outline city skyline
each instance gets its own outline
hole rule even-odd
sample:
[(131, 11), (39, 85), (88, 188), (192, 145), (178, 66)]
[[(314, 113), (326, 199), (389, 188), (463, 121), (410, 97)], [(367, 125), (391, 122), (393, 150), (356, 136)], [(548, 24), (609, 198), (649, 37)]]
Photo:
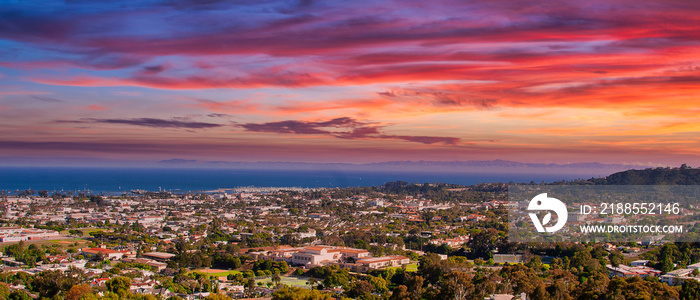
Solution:
[(401, 160), (428, 161), (504, 160), (559, 164), (593, 162), (657, 166), (699, 163), (699, 155), (700, 31), (699, 3), (688, 1), (568, 1), (560, 4), (529, 1), (499, 1), (486, 3), (397, 1), (393, 2), (259, 2), (248, 4), (140, 1), (113, 3), (8, 2), (0, 11), (0, 164), (64, 162), (104, 163), (169, 160), (274, 161), (364, 163)]

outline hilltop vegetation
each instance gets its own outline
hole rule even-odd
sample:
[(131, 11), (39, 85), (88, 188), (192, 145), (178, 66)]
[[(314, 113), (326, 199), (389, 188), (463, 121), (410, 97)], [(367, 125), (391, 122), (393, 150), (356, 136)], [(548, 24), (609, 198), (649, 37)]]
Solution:
[(614, 185), (696, 185), (700, 184), (700, 168), (693, 168), (689, 167), (684, 164), (679, 168), (652, 168), (641, 170), (631, 170), (615, 173), (604, 178), (591, 179), (595, 184)]

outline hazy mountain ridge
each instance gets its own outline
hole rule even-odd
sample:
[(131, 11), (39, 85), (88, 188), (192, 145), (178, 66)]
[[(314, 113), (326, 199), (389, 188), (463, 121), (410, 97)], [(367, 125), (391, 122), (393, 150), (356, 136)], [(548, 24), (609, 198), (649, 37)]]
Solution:
[(361, 164), (341, 163), (318, 163), (274, 161), (245, 162), (235, 161), (231, 162), (227, 161), (203, 161), (179, 159), (171, 159), (157, 162), (161, 165), (195, 167), (201, 166), (202, 167), (277, 168), (326, 169), (370, 169), (387, 170), (387, 168), (397, 169), (451, 171), (457, 171), (467, 169), (473, 170), (496, 169), (582, 169), (605, 170), (613, 170), (613, 172), (637, 168), (643, 168), (647, 166), (616, 164), (605, 164), (597, 162), (563, 164), (549, 163), (526, 163), (514, 161), (502, 160), (470, 161), (394, 161)]

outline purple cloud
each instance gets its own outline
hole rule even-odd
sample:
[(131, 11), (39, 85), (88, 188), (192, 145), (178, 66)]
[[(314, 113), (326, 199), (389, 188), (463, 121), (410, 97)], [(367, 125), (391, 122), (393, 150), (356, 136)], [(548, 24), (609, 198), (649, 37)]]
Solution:
[(460, 142), (460, 138), (448, 137), (418, 136), (392, 135), (383, 134), (379, 131), (382, 127), (371, 123), (363, 122), (347, 117), (333, 119), (328, 121), (314, 122), (291, 120), (275, 122), (259, 123), (249, 123), (237, 125), (248, 131), (276, 133), (295, 134), (327, 135), (344, 139), (396, 139), (427, 144), (442, 144), (455, 145)]
[(30, 96), (33, 98), (40, 101), (50, 103), (59, 103), (64, 101), (62, 100), (50, 97), (42, 96)]
[(198, 129), (214, 128), (224, 126), (220, 124), (203, 122), (196, 122), (174, 119), (168, 120), (164, 119), (148, 118), (120, 119), (109, 119), (85, 118), (80, 120), (64, 121), (56, 121), (63, 123), (96, 123), (117, 124), (121, 124), (159, 128), (175, 128)]

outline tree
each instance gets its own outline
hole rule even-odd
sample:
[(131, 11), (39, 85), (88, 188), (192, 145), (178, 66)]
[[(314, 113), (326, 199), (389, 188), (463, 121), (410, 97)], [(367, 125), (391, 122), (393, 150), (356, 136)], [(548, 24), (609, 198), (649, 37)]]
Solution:
[(40, 296), (50, 298), (58, 294), (61, 290), (61, 284), (63, 279), (63, 275), (61, 271), (56, 271), (52, 270), (42, 272), (36, 275), (31, 285), (33, 291), (38, 292)]
[(695, 280), (687, 279), (689, 280), (685, 280), (684, 284), (683, 284), (679, 293), (679, 299), (682, 300), (700, 300), (700, 282), (699, 282)]
[[(574, 298), (569, 294), (571, 294), (567, 286), (569, 282), (564, 280), (559, 279), (550, 285), (548, 289), (548, 293), (552, 296), (553, 299), (562, 300), (571, 300)], [(570, 283), (573, 285), (573, 282)]]
[(4, 283), (0, 283), (0, 299), (4, 299), (8, 298), (10, 293), (8, 285)]
[(250, 293), (255, 287), (255, 279), (251, 278), (250, 277), (246, 283), (245, 282), (244, 288)]
[(545, 287), (544, 283), (540, 282), (535, 288), (534, 291), (530, 297), (533, 300), (546, 300), (550, 299), (549, 295), (546, 290)]
[(579, 286), (579, 292), (576, 294), (579, 294), (581, 299), (602, 299), (607, 292), (607, 288), (610, 281), (609, 276), (601, 273), (596, 273), (589, 277), (587, 281)]
[(233, 257), (231, 261), (232, 263), (232, 267), (235, 269), (237, 269), (241, 267), (241, 260), (237, 257)]
[(233, 299), (225, 295), (217, 293), (213, 293), (211, 294), (204, 299), (209, 300), (230, 300)]
[(469, 274), (463, 272), (455, 271), (446, 276), (442, 282), (440, 288), (438, 296), (437, 294), (437, 299), (465, 299), (469, 296), (474, 296), (477, 292), (473, 283), (472, 278)]
[(420, 265), (418, 271), (419, 274), (429, 282), (432, 284), (436, 284), (442, 277), (442, 276), (450, 271), (450, 268), (447, 261), (443, 261), (436, 253), (431, 253), (420, 258)]
[(282, 274), (286, 273), (290, 270), (289, 269), (287, 262), (283, 261), (282, 260), (279, 264), (279, 269)]
[(673, 270), (675, 266), (675, 264), (674, 264), (671, 256), (667, 256), (662, 260), (660, 270), (665, 273), (667, 273)]
[(371, 283), (365, 280), (359, 280), (353, 283), (353, 287), (348, 291), (348, 296), (352, 297), (353, 298), (357, 298), (363, 295), (367, 294), (371, 294), (373, 290), (373, 287)]
[(417, 275), (413, 275), (413, 276), (408, 277), (406, 281), (406, 284), (411, 295), (411, 299), (420, 299), (423, 291), (424, 278), (421, 276)]
[(391, 296), (388, 300), (411, 300), (411, 295), (408, 291), (408, 287), (404, 285), (400, 285), (394, 289)]
[(281, 278), (278, 274), (274, 274), (273, 276), (272, 274), (271, 281), (276, 285), (277, 285), (281, 282)]
[(118, 276), (109, 280), (105, 283), (108, 290), (109, 291), (122, 296), (126, 295), (129, 291), (131, 284), (131, 279), (127, 277), (122, 276)]
[(380, 277), (369, 276), (369, 281), (376, 292), (383, 293), (387, 292), (389, 291), (388, 287), (387, 282), (384, 278)]
[(92, 294), (92, 288), (87, 284), (78, 284), (80, 285), (75, 285), (72, 287), (70, 289), (67, 293), (65, 297), (66, 300), (79, 300), (88, 295), (88, 294)]
[(343, 270), (334, 273), (329, 276), (325, 279), (324, 278), (323, 285), (326, 287), (330, 287), (345, 286), (349, 281), (349, 275), (347, 269), (343, 269)]
[(20, 290), (16, 290), (11, 293), (10, 294), (8, 298), (10, 300), (32, 300), (32, 298), (26, 293)]
[(609, 255), (608, 257), (613, 267), (617, 267), (623, 263), (624, 261), (624, 257), (620, 251), (612, 251)]
[(332, 298), (330, 294), (323, 294), (317, 290), (309, 290), (301, 288), (295, 287), (284, 287), (278, 291), (273, 294), (272, 300), (331, 300)]

